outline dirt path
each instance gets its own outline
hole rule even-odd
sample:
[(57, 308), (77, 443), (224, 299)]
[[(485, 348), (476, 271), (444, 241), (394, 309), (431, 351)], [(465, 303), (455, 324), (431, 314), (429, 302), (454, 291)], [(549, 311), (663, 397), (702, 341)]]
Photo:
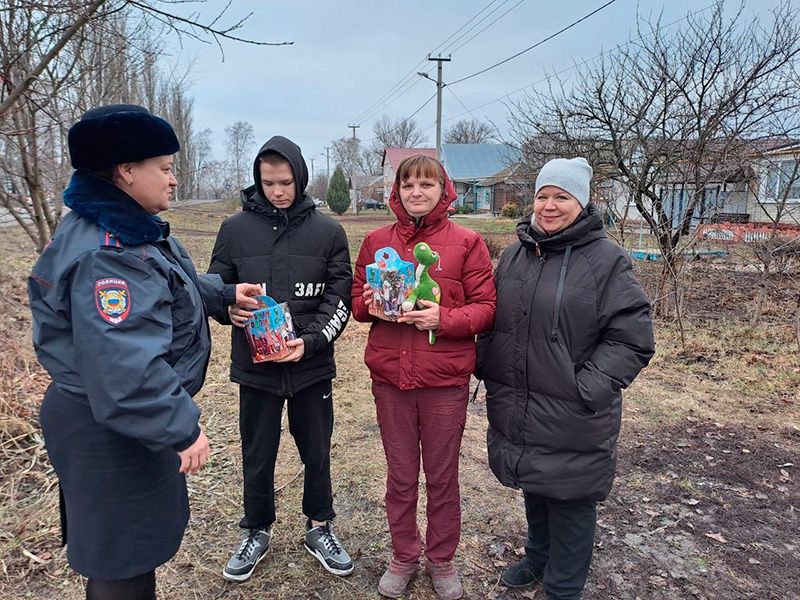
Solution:
[[(790, 600), (800, 598), (800, 487), (798, 483), (800, 460), (800, 363), (786, 329), (772, 326), (754, 332), (719, 319), (690, 330), (690, 345), (678, 349), (674, 330), (661, 322), (658, 327), (659, 350), (655, 360), (627, 392), (617, 481), (608, 501), (600, 506), (594, 559), (584, 597), (588, 600)], [(212, 324), (215, 345), (207, 381), (198, 399), (213, 450), (211, 465), (189, 481), (193, 515), (181, 551), (158, 572), (159, 598), (169, 600), (210, 599), (378, 599), (375, 587), (389, 557), (389, 538), (383, 506), (385, 466), (363, 355), (368, 326), (351, 322), (336, 348), (339, 376), (335, 383), (336, 420), (333, 454), (334, 489), (340, 535), (356, 561), (356, 571), (346, 580), (326, 575), (302, 548), (301, 466), (287, 429), (281, 447), (277, 472), (278, 514), (273, 547), (251, 581), (238, 585), (224, 581), (219, 572), (237, 543), (241, 500), (241, 472), (236, 389), (228, 380), (228, 331)], [(31, 257), (8, 263), (22, 245), (19, 238), (0, 235), (0, 248), (8, 259), (0, 280), (2, 342), (8, 351), (0, 361), (0, 429), (0, 599), (81, 600), (83, 583), (69, 568), (59, 542), (56, 484), (33, 420), (45, 380), (31, 353), (24, 283)], [(521, 556), (525, 525), (520, 493), (500, 486), (486, 465), (485, 406), (480, 397), (470, 408), (461, 455), (463, 530), (457, 561), (469, 599), (544, 599), (541, 588), (516, 593), (498, 584), (500, 570)], [(720, 293), (729, 273), (709, 277), (711, 291), (696, 306), (711, 315), (712, 302), (733, 320), (746, 295), (739, 286)], [(194, 223), (183, 222), (197, 264), (207, 263), (211, 242)], [(407, 599), (434, 600), (428, 578), (419, 575), (408, 592)], [(350, 228), (354, 249), (361, 229)], [(782, 313), (775, 308), (770, 316), (777, 324)], [(15, 414), (3, 403), (14, 403)]]
[[(595, 555), (584, 598), (629, 600), (694, 598), (705, 600), (752, 598), (782, 600), (800, 597), (799, 491), (796, 481), (796, 465), (800, 443), (800, 431), (790, 426), (777, 430), (730, 426), (690, 417), (657, 429), (642, 427), (628, 418), (620, 443), (619, 476), (611, 497), (600, 507)], [(236, 544), (241, 482), (235, 389), (226, 380), (226, 331), (214, 326), (218, 345), (200, 401), (214, 450), (212, 466), (190, 482), (194, 515), (180, 553), (158, 573), (161, 598), (209, 598), (378, 598), (374, 588), (389, 556), (388, 535), (382, 501), (384, 462), (361, 354), (367, 327), (352, 323), (337, 352), (341, 372), (335, 386), (337, 417), (333, 458), (339, 529), (358, 565), (354, 574), (345, 580), (325, 575), (302, 549), (301, 478), (296, 476), (300, 467), (290, 436), (283, 439), (277, 476), (279, 515), (271, 554), (250, 582), (238, 585), (225, 582), (218, 573)], [(524, 541), (524, 517), (519, 493), (499, 486), (487, 468), (485, 446), (485, 407), (480, 401), (471, 405), (462, 453), (463, 538), (457, 560), (469, 598), (543, 598), (541, 588), (516, 593), (498, 584), (499, 570), (519, 557)], [(1, 596), (25, 598), (22, 588), (40, 598), (81, 598), (81, 583), (69, 572), (57, 544), (54, 513), (48, 522), (54, 527), (44, 546), (55, 558), (40, 566), (20, 555), (8, 565), (13, 573), (28, 572)], [(434, 596), (426, 577), (419, 576), (406, 598), (432, 600)]]

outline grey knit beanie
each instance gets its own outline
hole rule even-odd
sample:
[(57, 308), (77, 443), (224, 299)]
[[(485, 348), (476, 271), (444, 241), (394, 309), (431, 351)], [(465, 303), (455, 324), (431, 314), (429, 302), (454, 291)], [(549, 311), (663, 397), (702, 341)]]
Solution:
[(541, 169), (536, 179), (535, 190), (535, 196), (543, 186), (557, 186), (576, 198), (582, 207), (586, 207), (589, 202), (590, 183), (593, 172), (588, 162), (581, 157), (571, 159), (559, 158), (548, 161)]

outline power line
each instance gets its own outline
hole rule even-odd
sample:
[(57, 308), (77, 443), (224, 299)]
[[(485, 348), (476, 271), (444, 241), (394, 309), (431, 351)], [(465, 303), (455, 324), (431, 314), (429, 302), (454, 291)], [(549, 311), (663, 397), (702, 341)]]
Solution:
[[(364, 122), (384, 110), (412, 88), (420, 81), (413, 77), (421, 65), (425, 64), (426, 59), (422, 59), (414, 67), (375, 102), (351, 122)], [(458, 43), (473, 31), (476, 27), (480, 26), (481, 22), (476, 23), (469, 27), (468, 26), (499, 0), (492, 0), (469, 19), (458, 29), (439, 44), (429, 53), (432, 54), (441, 48), (440, 54), (444, 53), (448, 48)], [(519, 0), (516, 4), (502, 14), (458, 46), (456, 50), (462, 47), (522, 3), (525, 0)], [(483, 17), (483, 21), (506, 5), (511, 0), (503, 0)], [(423, 69), (429, 75), (431, 71)], [(458, 35), (464, 28), (468, 28), (459, 35)], [(450, 44), (445, 46), (451, 40)]]
[(416, 78), (408, 81), (406, 87), (393, 96), (393, 97), (383, 104), (376, 107), (375, 109), (364, 115), (359, 120), (361, 123), (375, 116), (380, 112), (385, 110), (414, 87), (420, 83), (420, 78)]
[[(471, 18), (460, 28), (436, 47), (428, 54), (432, 54), (438, 51), (440, 55), (449, 52), (448, 48), (459, 41), (477, 26), (479, 25), (479, 23), (470, 27), (457, 38), (453, 40), (449, 46), (443, 47), (445, 43), (449, 41), (457, 35), (461, 30), (478, 17), (493, 4), (499, 0), (493, 0)], [(503, 0), (500, 4), (483, 17), (484, 19), (490, 16), (510, 1), (511, 0)], [(423, 59), (419, 64), (424, 63), (426, 59)]]
[[(467, 114), (472, 114), (472, 111), (478, 110), (496, 102), (506, 99), (522, 91), (549, 80), (554, 77), (579, 68), (595, 60), (631, 44), (638, 41), (642, 41), (646, 38), (652, 36), (656, 32), (652, 32), (638, 36), (626, 42), (620, 44), (608, 50), (601, 52), (594, 56), (565, 68), (550, 75), (547, 75), (531, 83), (521, 87), (467, 110), (464, 112), (444, 120), (446, 123), (460, 118)], [(694, 15), (700, 14), (714, 7), (717, 4), (713, 3), (705, 7), (696, 11), (687, 13), (685, 16), (675, 20), (665, 25), (663, 29), (671, 27), (689, 18)], [(429, 126), (426, 131), (432, 129)]]
[(449, 52), (451, 53), (455, 53), (465, 45), (471, 41), (509, 13), (522, 3), (525, 0), (519, 0), (518, 2), (482, 29), (476, 33), (471, 37), (462, 43), (454, 49)]
[[(437, 96), (438, 90), (435, 92), (421, 105), (412, 113), (407, 117), (400, 122), (397, 126), (387, 132), (387, 133), (391, 133), (401, 128), (425, 107), (432, 100)], [(364, 141), (364, 143), (371, 142), (377, 139), (377, 137), (374, 137)]]
[[(427, 62), (427, 57), (421, 60), (407, 73), (377, 100), (350, 122), (359, 122), (367, 119), (365, 115), (369, 113), (397, 90), (407, 84), (411, 79), (419, 68)], [(476, 13), (469, 19), (458, 29), (442, 42), (437, 45), (429, 54), (433, 54), (454, 37), (490, 7), (499, 0), (493, 0)], [(501, 6), (510, 0), (503, 0)], [(409, 89), (406, 89), (403, 93)]]
[[(524, 0), (519, 0), (517, 3), (479, 31), (464, 41), (454, 49), (448, 52), (448, 49), (462, 40), (474, 29), (480, 25), (480, 22), (470, 27), (459, 36), (448, 46), (442, 49), (439, 53), (441, 55), (447, 52), (451, 54), (457, 51), (514, 9), (521, 4)], [(367, 120), (388, 107), (396, 100), (407, 92), (419, 82), (418, 78), (409, 80), (408, 77), (413, 77), (412, 73), (423, 64), (426, 62), (424, 58), (405, 77), (407, 83), (411, 80), (411, 85), (398, 93), (387, 103), (378, 106), (368, 114), (360, 116), (357, 120), (362, 121)], [(485, 7), (464, 24), (462, 27), (431, 51), (429, 55), (433, 54), (439, 48), (452, 38), (471, 21), (478, 17), (482, 12), (498, 0), (494, 0)], [(501, 3), (484, 16), (484, 20), (492, 15), (511, 0), (503, 0)], [(432, 70), (428, 70), (422, 69), (429, 76)], [(385, 96), (391, 93), (391, 89), (390, 91)]]
[(556, 32), (525, 49), (499, 62), (467, 76), (451, 82), (449, 85), (454, 85), (477, 76), (508, 62), (537, 47), (565, 32), (616, 2), (616, 0), (610, 0), (598, 8)]
[[(460, 99), (453, 91), (448, 85), (444, 88), (447, 89), (456, 100), (473, 118), (477, 119), (477, 118), (472, 112)], [(465, 114), (467, 113), (463, 113), (461, 114)]]

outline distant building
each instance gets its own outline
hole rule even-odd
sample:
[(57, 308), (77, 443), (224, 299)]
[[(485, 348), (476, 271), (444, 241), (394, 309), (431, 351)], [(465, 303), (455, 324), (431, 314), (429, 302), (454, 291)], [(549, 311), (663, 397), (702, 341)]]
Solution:
[[(468, 206), (472, 211), (492, 211), (492, 195), (497, 189), (481, 192), (478, 183), (497, 174), (520, 160), (520, 152), (511, 146), (500, 144), (442, 144), (441, 159), (455, 186), (458, 198), (455, 204)], [(386, 148), (382, 159), (384, 201), (388, 201), (397, 168), (402, 160), (408, 157), (420, 154), (436, 158), (435, 148)], [(510, 193), (508, 189), (503, 189), (503, 193)]]
[(507, 167), (490, 177), (481, 180), (476, 184), (477, 198), (477, 205), (481, 207), (488, 205), (491, 212), (495, 215), (499, 215), (506, 204), (515, 204), (521, 209), (532, 202), (533, 196), (535, 177), (523, 163), (516, 163)]
[[(730, 164), (714, 165), (718, 177), (704, 184), (690, 220), (690, 228), (703, 223), (726, 222), (751, 223), (771, 223), (775, 220), (777, 206), (785, 199), (785, 208), (779, 222), (796, 225), (800, 220), (800, 142), (783, 138), (771, 138), (747, 142), (748, 152), (743, 153), (738, 160), (735, 154)], [(692, 179), (678, 168), (655, 188), (663, 203), (664, 209), (674, 228), (679, 226), (690, 203), (694, 201), (696, 193)]]
[(506, 144), (442, 144), (442, 162), (455, 185), (458, 196), (457, 205), (463, 205), (469, 207), (474, 212), (492, 210), (492, 194), (480, 193), (478, 184), (483, 180), (492, 177), (521, 160), (521, 154), (519, 150)]
[(779, 222), (797, 225), (800, 221), (800, 143), (795, 141), (761, 153), (755, 160), (754, 170), (757, 180), (751, 187), (751, 194), (748, 198), (747, 209), (751, 221), (771, 223), (775, 221), (777, 208), (785, 199), (784, 211)]
[(381, 201), (384, 199), (384, 179), (383, 175), (355, 175), (352, 179), (353, 190), (355, 191), (358, 201), (361, 201), (368, 198), (372, 198)]

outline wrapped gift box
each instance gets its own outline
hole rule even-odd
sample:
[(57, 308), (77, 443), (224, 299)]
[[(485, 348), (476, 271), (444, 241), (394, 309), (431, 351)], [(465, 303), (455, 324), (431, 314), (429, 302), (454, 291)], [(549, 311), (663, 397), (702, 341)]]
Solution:
[(411, 262), (402, 260), (395, 249), (390, 247), (384, 247), (375, 252), (375, 262), (366, 266), (366, 278), (373, 292), (373, 301), (368, 308), (370, 313), (384, 320), (395, 321), (401, 314), (401, 306), (406, 296), (414, 286), (415, 280), (415, 265)]
[(288, 305), (287, 303), (278, 303), (271, 297), (263, 295), (257, 297), (259, 308), (253, 311), (252, 315), (245, 325), (245, 331), (250, 349), (252, 359), (254, 363), (277, 360), (286, 356), (291, 353), (291, 349), (287, 347), (287, 341), (297, 339)]

